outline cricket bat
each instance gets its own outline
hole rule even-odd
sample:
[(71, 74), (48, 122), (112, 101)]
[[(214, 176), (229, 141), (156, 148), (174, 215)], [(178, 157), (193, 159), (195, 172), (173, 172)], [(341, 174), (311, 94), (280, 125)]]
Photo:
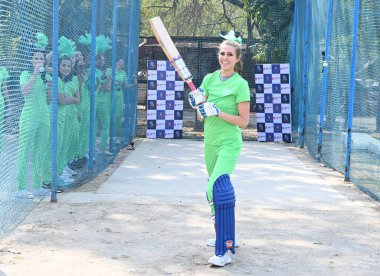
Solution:
[(153, 31), (155, 35), (157, 40), (162, 48), (167, 57), (178, 73), (185, 83), (186, 82), (192, 91), (196, 90), (196, 88), (192, 81), (193, 77), (184, 61), (173, 42), (169, 34), (160, 17), (155, 17), (150, 20), (150, 24)]

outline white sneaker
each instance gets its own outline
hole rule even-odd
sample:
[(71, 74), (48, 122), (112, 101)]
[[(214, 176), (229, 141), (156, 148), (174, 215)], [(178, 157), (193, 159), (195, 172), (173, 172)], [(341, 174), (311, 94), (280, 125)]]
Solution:
[(230, 264), (232, 261), (232, 260), (229, 254), (229, 253), (228, 249), (227, 251), (223, 256), (221, 255), (218, 256), (214, 255), (214, 256), (209, 258), (208, 263), (213, 265), (215, 266), (222, 267), (226, 265), (226, 264)]
[(46, 196), (48, 194), (49, 190), (41, 188), (36, 188), (32, 190), (32, 194), (35, 196), (40, 197)]
[[(207, 246), (214, 247), (215, 247), (216, 239), (214, 238), (212, 239), (208, 239), (207, 242)], [(236, 239), (235, 244), (235, 248), (240, 246), (239, 240)]]
[(33, 194), (32, 194), (26, 190), (19, 190), (17, 191), (15, 196), (18, 198), (25, 199), (34, 199), (34, 198)]

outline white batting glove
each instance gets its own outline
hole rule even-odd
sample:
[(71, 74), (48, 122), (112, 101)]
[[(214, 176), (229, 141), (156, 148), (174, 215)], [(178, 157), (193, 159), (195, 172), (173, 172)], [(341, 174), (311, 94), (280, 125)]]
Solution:
[(190, 92), (188, 96), (188, 99), (190, 104), (192, 108), (196, 108), (199, 104), (204, 103), (206, 99), (204, 95), (204, 91), (202, 88), (198, 88), (195, 90)]
[(217, 116), (220, 114), (220, 110), (216, 107), (215, 103), (210, 102), (206, 102), (206, 103), (201, 104), (197, 106), (197, 110), (199, 114), (200, 114), (203, 119), (210, 116)]

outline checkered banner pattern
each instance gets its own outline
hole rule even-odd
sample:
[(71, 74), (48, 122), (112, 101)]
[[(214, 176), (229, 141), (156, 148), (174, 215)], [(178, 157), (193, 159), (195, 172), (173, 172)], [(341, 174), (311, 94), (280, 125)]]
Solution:
[(284, 142), (289, 143), (292, 141), (291, 132), (291, 108), (290, 69), (289, 64), (255, 64), (255, 80), (256, 96), (257, 118), (257, 125), (258, 141), (277, 142)]
[(148, 73), (147, 80), (147, 138), (182, 138), (183, 116), (184, 83), (169, 61), (149, 60), (147, 62)]

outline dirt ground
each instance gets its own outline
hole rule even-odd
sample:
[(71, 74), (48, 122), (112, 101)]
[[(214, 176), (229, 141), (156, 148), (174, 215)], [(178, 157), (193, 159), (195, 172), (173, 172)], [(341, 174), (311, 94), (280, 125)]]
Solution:
[(12, 275), (380, 275), (380, 204), (361, 192), (353, 185), (343, 181), (341, 175), (320, 165), (308, 157), (299, 149), (287, 145), (247, 142), (233, 181), (237, 183), (236, 190), (238, 200), (236, 225), (241, 245), (233, 259), (233, 263), (223, 268), (214, 268), (207, 265), (207, 260), (213, 253), (213, 249), (205, 245), (206, 239), (214, 235), (204, 197), (204, 181), (206, 176), (202, 160), (202, 142), (189, 140), (170, 141), (137, 139), (135, 151), (123, 150), (110, 168), (86, 185), (59, 195), (58, 203), (50, 203), (47, 198), (0, 244), (0, 274)]

